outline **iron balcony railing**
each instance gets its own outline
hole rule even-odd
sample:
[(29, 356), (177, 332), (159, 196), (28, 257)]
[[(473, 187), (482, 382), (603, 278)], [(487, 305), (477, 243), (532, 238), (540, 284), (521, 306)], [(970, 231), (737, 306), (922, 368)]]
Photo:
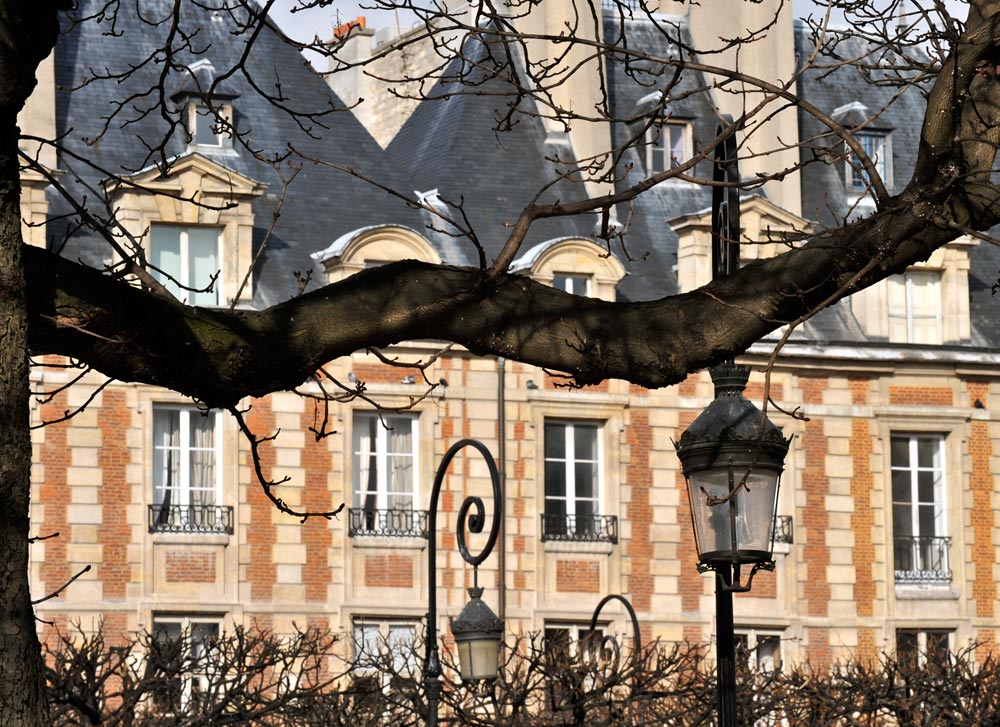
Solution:
[(182, 533), (227, 534), (232, 535), (234, 531), (233, 507), (229, 506), (205, 505), (149, 505), (148, 510), (148, 532)]
[(542, 541), (608, 542), (614, 544), (618, 543), (618, 516), (600, 515), (583, 516), (570, 514), (557, 514), (543, 513), (541, 517), (542, 523)]
[(427, 529), (427, 511), (362, 509), (350, 508), (348, 512), (348, 536), (353, 537), (426, 537)]
[(945, 583), (951, 581), (952, 575), (949, 565), (949, 556), (950, 538), (943, 536), (905, 536), (894, 538), (894, 566), (896, 583)]
[(793, 544), (794, 536), (793, 518), (789, 516), (776, 515), (774, 526), (774, 542), (789, 545)]

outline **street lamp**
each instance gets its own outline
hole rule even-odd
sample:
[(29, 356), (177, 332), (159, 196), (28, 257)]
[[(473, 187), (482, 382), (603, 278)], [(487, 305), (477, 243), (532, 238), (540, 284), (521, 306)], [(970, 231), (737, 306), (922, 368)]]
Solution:
[[(731, 358), (710, 369), (716, 397), (674, 444), (685, 474), (701, 572), (716, 572), (718, 706), (720, 727), (736, 727), (735, 672), (735, 647), (732, 593), (749, 591), (757, 570), (774, 570), (772, 555), (779, 481), (790, 440), (742, 394), (749, 376), (749, 367), (736, 365)], [(732, 274), (739, 265), (739, 181), (735, 138), (731, 135), (716, 148), (712, 216), (713, 280)], [(745, 584), (741, 580), (741, 568), (750, 567)]]
[(444, 477), (451, 462), (461, 449), (471, 446), (483, 455), (489, 471), (495, 503), (487, 543), (477, 556), (469, 552), (466, 541), (466, 525), (471, 533), (482, 533), (486, 522), (484, 502), (477, 496), (466, 497), (459, 510), (456, 534), (461, 557), (474, 568), (473, 587), (468, 590), (471, 599), (457, 618), (451, 620), (451, 626), (458, 650), (460, 676), (464, 681), (495, 679), (498, 673), (499, 646), (503, 638), (504, 624), (481, 598), (483, 590), (478, 583), (478, 567), (490, 555), (499, 534), (503, 507), (503, 495), (498, 471), (494, 460), (486, 446), (477, 440), (463, 439), (452, 446), (445, 454), (436, 473), (432, 489), (428, 519), (428, 604), (425, 657), (423, 675), (428, 704), (427, 724), (431, 727), (437, 726), (442, 672), (437, 641), (436, 534), (437, 506)]

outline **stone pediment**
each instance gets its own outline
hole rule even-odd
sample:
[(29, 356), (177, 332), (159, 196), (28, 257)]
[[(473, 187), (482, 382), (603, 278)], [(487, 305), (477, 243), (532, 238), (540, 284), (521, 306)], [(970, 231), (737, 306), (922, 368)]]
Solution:
[(151, 193), (162, 193), (195, 199), (208, 197), (238, 200), (259, 196), (267, 188), (266, 184), (246, 176), (196, 152), (190, 152), (175, 159), (166, 177), (155, 167), (149, 167), (129, 176), (114, 180), (109, 186), (109, 192), (118, 195), (129, 190), (140, 193), (145, 190)]

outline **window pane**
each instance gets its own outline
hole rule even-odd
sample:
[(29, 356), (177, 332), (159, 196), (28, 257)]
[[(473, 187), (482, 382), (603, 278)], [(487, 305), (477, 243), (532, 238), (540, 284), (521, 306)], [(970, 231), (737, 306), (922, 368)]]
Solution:
[(203, 145), (219, 145), (220, 141), (220, 136), (215, 132), (216, 118), (207, 107), (195, 107), (196, 114), (195, 143)]
[(925, 468), (941, 469), (939, 440), (935, 439), (919, 439), (917, 444), (918, 458), (918, 466)]
[(597, 495), (597, 476), (596, 467), (593, 463), (585, 462), (577, 462), (575, 466), (575, 496), (578, 498), (595, 498)]
[(891, 465), (895, 468), (907, 468), (909, 465), (909, 438), (897, 437), (891, 438)]
[(917, 473), (918, 495), (918, 500), (922, 503), (931, 503), (935, 502), (935, 485), (938, 479), (936, 473), (927, 471), (920, 471)]
[(416, 662), (415, 645), (415, 628), (411, 625), (394, 625), (389, 625), (388, 640), (387, 644), (393, 659), (394, 670), (398, 673), (407, 673), (415, 671)]
[(578, 424), (574, 426), (574, 455), (577, 460), (596, 460), (597, 452), (597, 426)]
[(174, 294), (181, 298), (184, 297), (175, 281), (181, 281), (181, 253), (180, 238), (181, 228), (162, 225), (152, 225), (150, 232), (150, 253), (149, 262), (154, 268), (153, 274), (156, 279), (163, 284)]
[(780, 649), (780, 637), (776, 635), (768, 635), (766, 636), (758, 636), (756, 657), (757, 667), (764, 672), (771, 672), (780, 667), (781, 660)]
[[(214, 275), (219, 271), (218, 258), (218, 231), (212, 228), (187, 227), (188, 243), (188, 286), (199, 290), (207, 287), (211, 282)], [(211, 291), (201, 292), (188, 291), (186, 297), (192, 305), (214, 306), (218, 305), (219, 297), (218, 291), (219, 285), (217, 280)]]
[(377, 667), (378, 663), (378, 656), (380, 649), (381, 641), (378, 624), (361, 623), (355, 622), (353, 635), (355, 666), (363, 668)]
[(684, 135), (685, 127), (679, 124), (668, 124), (666, 129), (669, 136), (670, 158), (670, 164), (671, 168), (677, 167), (685, 160), (686, 154), (684, 147)]
[(937, 535), (936, 529), (937, 517), (935, 505), (921, 505), (918, 510), (918, 515), (919, 535), (924, 537)]
[[(154, 409), (153, 420), (153, 503), (167, 508), (180, 504), (179, 500), (180, 480), (179, 411), (166, 409)], [(162, 516), (166, 518), (168, 514), (164, 511)]]
[(894, 503), (904, 504), (909, 504), (912, 499), (912, 494), (911, 475), (909, 471), (893, 471), (891, 476), (892, 478), (892, 485), (893, 499)]
[(370, 511), (376, 509), (377, 485), (378, 474), (377, 469), (376, 442), (378, 423), (376, 417), (357, 414), (354, 418), (353, 434), (354, 444), (354, 468), (353, 479), (354, 499), (353, 506)]
[[(546, 498), (565, 498), (566, 494), (566, 474), (565, 465), (560, 462), (545, 462), (545, 494)], [(548, 505), (545, 511), (549, 511)]]
[(553, 458), (564, 459), (566, 455), (565, 452), (565, 425), (557, 423), (546, 423), (544, 429), (544, 438), (545, 458)]
[(910, 506), (904, 505), (893, 505), (893, 528), (896, 537), (913, 537), (912, 511)]
[(915, 666), (918, 653), (918, 632), (905, 630), (897, 630), (896, 635), (896, 646), (897, 658), (900, 663)]
[(940, 667), (944, 666), (948, 663), (949, 657), (949, 632), (941, 631), (930, 631), (926, 633), (926, 655), (928, 665)]

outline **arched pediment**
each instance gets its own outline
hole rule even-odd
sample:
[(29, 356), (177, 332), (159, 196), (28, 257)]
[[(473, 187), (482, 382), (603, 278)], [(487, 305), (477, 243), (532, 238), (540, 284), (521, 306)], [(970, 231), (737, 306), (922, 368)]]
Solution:
[(410, 228), (398, 225), (385, 224), (363, 227), (341, 235), (327, 249), (311, 254), (314, 260), (325, 267), (331, 283), (343, 279), (368, 266), (401, 260), (411, 259), (440, 265), (442, 261), (439, 253), (426, 238)]
[(551, 285), (561, 277), (574, 276), (585, 278), (590, 282), (588, 296), (614, 301), (616, 286), (627, 272), (621, 262), (602, 245), (588, 238), (574, 237), (565, 237), (550, 240), (534, 245), (510, 265), (510, 272), (526, 274), (538, 281)]

